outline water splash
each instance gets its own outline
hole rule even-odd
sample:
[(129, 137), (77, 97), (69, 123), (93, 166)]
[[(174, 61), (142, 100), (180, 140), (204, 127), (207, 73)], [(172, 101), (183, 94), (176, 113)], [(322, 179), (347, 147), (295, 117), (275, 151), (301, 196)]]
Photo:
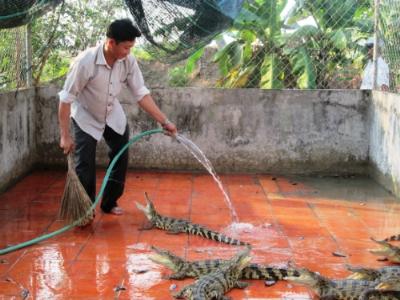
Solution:
[(219, 188), (223, 194), (226, 203), (230, 211), (232, 218), (233, 222), (237, 222), (238, 218), (237, 214), (233, 206), (230, 198), (226, 192), (221, 180), (216, 173), (211, 163), (201, 150), (197, 145), (187, 138), (177, 133), (176, 138), (184, 147), (187, 150), (201, 163), (212, 176), (218, 185)]
[(252, 231), (253, 229), (254, 231), (254, 225), (249, 223), (234, 223), (230, 225), (225, 229), (227, 230), (235, 232), (242, 232), (247, 233)]

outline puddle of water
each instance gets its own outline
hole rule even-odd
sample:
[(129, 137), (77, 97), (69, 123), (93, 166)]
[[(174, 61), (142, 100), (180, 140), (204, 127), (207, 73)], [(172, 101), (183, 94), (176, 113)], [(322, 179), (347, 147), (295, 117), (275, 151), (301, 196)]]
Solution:
[(224, 199), (230, 211), (232, 218), (233, 222), (237, 222), (238, 218), (237, 214), (232, 204), (232, 202), (225, 189), (219, 177), (216, 173), (211, 163), (198, 146), (189, 139), (182, 135), (178, 134), (176, 138), (184, 147), (187, 150), (201, 163), (212, 176), (216, 182), (224, 197)]
[(250, 233), (254, 228), (254, 227), (252, 224), (248, 223), (233, 223), (228, 226), (227, 226), (225, 230), (237, 233), (242, 233), (242, 232), (246, 233)]
[(280, 234), (276, 230), (273, 225), (269, 223), (265, 223), (260, 225), (256, 225), (256, 226), (250, 223), (232, 223), (223, 229), (222, 233), (223, 232), (228, 235), (241, 235), (255, 239), (259, 238), (261, 239), (265, 239), (265, 235), (267, 235), (271, 237), (271, 238), (275, 237)]

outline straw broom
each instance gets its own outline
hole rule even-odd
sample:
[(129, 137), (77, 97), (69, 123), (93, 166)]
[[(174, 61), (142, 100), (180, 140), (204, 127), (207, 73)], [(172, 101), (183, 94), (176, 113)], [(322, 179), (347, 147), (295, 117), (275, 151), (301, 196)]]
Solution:
[(82, 220), (76, 225), (80, 226), (84, 226), (89, 224), (93, 221), (94, 215), (93, 211), (89, 211), (92, 205), (92, 202), (80, 181), (75, 171), (75, 167), (74, 160), (72, 153), (69, 153), (67, 158), (68, 162), (68, 170), (65, 188), (64, 191), (61, 202), (61, 206), (59, 214), (60, 218), (70, 223), (74, 222), (80, 219)]

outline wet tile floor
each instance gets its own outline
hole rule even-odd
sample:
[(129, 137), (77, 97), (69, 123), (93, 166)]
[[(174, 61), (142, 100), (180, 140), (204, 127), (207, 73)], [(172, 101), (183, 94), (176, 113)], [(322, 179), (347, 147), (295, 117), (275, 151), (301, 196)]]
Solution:
[[(188, 259), (227, 258), (237, 252), (237, 247), (219, 244), (196, 236), (170, 235), (160, 230), (140, 231), (145, 222), (144, 215), (134, 206), (134, 201), (145, 202), (143, 193), (147, 191), (161, 214), (190, 220), (252, 244), (253, 261), (283, 267), (290, 262), (297, 266), (306, 267), (330, 277), (341, 278), (347, 275), (346, 264), (374, 267), (388, 265), (369, 253), (366, 249), (375, 247), (368, 237), (382, 238), (400, 232), (400, 202), (369, 178), (326, 178), (286, 177), (266, 175), (226, 175), (220, 176), (231, 199), (233, 208), (238, 217), (239, 224), (232, 226), (232, 215), (219, 188), (209, 174), (145, 172), (129, 171), (126, 190), (119, 203), (126, 213), (121, 216), (105, 215), (98, 212), (93, 226), (83, 229), (74, 229), (40, 243), (0, 257), (0, 299), (172, 299), (171, 290), (176, 284), (176, 291), (192, 280), (176, 281), (162, 279), (169, 270), (150, 261), (147, 255), (151, 252), (150, 245), (168, 249)], [(0, 196), (0, 248), (19, 243), (62, 227), (62, 223), (56, 218), (65, 181), (65, 172), (37, 171), (26, 177)], [(244, 290), (233, 290), (228, 295), (235, 299), (259, 300), (264, 299), (309, 299), (313, 297), (307, 289), (282, 282), (267, 288), (262, 281), (252, 281), (250, 286)], [(98, 171), (98, 185), (103, 180), (104, 172)]]

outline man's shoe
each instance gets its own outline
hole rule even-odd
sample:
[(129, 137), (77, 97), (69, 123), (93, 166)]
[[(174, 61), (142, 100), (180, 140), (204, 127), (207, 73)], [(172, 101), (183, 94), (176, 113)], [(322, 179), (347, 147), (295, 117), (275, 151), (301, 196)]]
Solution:
[(118, 215), (122, 215), (124, 213), (123, 209), (117, 206), (116, 206), (112, 208), (110, 212), (110, 214)]

